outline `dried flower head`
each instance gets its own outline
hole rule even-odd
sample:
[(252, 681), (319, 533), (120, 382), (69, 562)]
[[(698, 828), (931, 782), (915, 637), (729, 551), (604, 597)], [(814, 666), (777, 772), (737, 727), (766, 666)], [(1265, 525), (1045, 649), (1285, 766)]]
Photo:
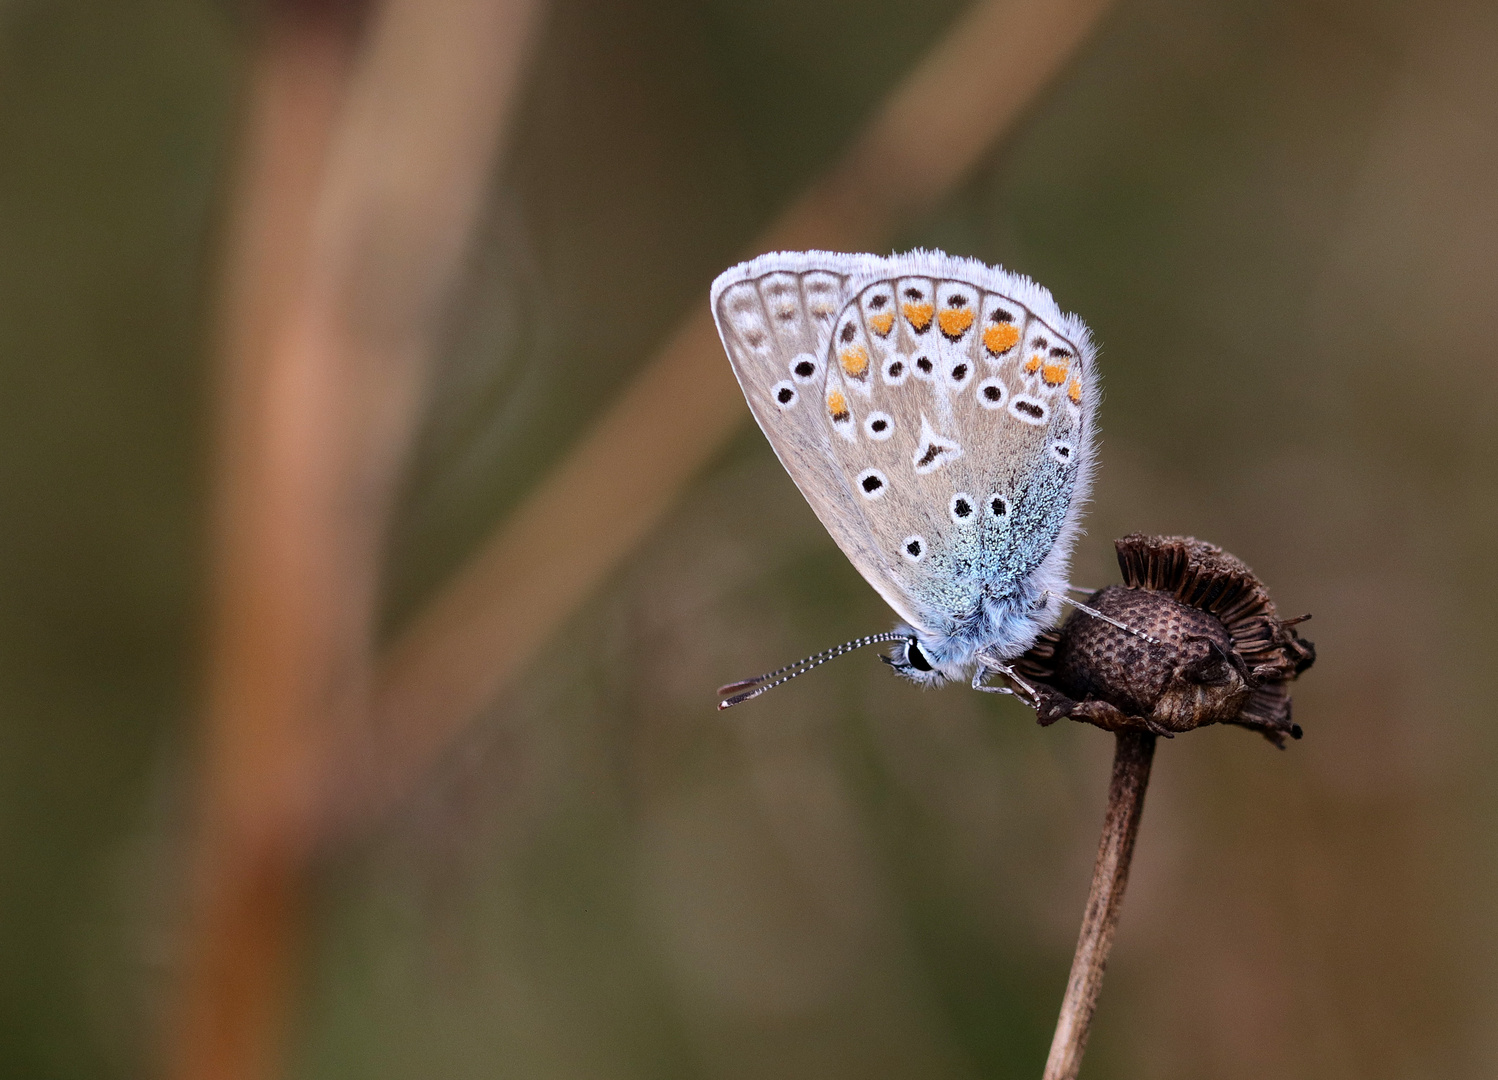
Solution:
[(1065, 717), (1114, 731), (1140, 730), (1168, 736), (1213, 723), (1233, 723), (1259, 731), (1277, 745), (1302, 733), (1292, 721), (1288, 683), (1314, 662), (1314, 646), (1299, 638), (1292, 626), (1305, 619), (1280, 620), (1266, 589), (1243, 562), (1217, 547), (1192, 538), (1130, 535), (1115, 542), (1125, 584), (1104, 588), (1088, 604), (1107, 616), (1159, 641), (1158, 645), (1085, 613), (1075, 613), (1064, 625), (1043, 635), (1014, 667), (1034, 692), (1039, 723), (1047, 725)]

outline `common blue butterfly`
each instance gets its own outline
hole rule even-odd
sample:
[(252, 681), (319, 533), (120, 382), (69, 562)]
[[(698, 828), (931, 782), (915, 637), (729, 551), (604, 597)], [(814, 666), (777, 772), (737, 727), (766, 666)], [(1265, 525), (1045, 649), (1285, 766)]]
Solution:
[(725, 271), (712, 285), (711, 305), (719, 332), (748, 404), (782, 463), (840, 549), (905, 622), (894, 631), (856, 640), (755, 679), (724, 687), (721, 708), (737, 704), (850, 649), (880, 642), (899, 643), (887, 660), (900, 675), (930, 686), (969, 676), (974, 688), (1010, 692), (983, 682), (990, 673), (1015, 678), (1009, 666), (1057, 616), (1066, 599), (1068, 563), (1094, 467), (1094, 417), (1099, 391), (1091, 333), (1078, 317), (1062, 313), (1048, 291), (1026, 277), (936, 251), (919, 250), (891, 257), (811, 251), (766, 254)]

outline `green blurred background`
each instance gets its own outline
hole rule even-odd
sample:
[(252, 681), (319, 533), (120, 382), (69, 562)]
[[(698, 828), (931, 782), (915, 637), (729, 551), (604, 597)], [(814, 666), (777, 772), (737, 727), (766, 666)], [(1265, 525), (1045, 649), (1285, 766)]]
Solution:
[[(1161, 745), (1127, 905), (1084, 1077), (1478, 1078), (1498, 1074), (1498, 871), (1492, 708), (1498, 467), (1498, 6), (1475, 0), (1125, 0), (961, 191), (899, 237), (1029, 272), (1090, 323), (1103, 346), (1102, 467), (1074, 579), (1116, 581), (1110, 538), (1132, 530), (1192, 533), (1222, 544), (1259, 570), (1287, 613), (1310, 611), (1321, 657), (1295, 694), (1305, 739), (1282, 754), (1242, 730), (1211, 729)], [(413, 796), (375, 832), (320, 867), (293, 1032), (293, 1077), (715, 1078), (1038, 1077), (1090, 875), (1111, 747), (1105, 733), (1068, 725), (1040, 731), (1021, 707), (957, 689), (923, 694), (859, 654), (724, 718), (713, 712), (715, 686), (891, 623), (889, 614), (829, 541), (749, 423), (648, 541)], [(149, 1076), (181, 940), (207, 568), (213, 278), (250, 36), (240, 7), (201, 0), (0, 1), (0, 842), (0, 1075), (57, 1079)], [(387, 628), (396, 630), (605, 408), (752, 237), (842, 149), (873, 107), (962, 9), (955, 0), (553, 0), (457, 304), (398, 517), (388, 583)]]

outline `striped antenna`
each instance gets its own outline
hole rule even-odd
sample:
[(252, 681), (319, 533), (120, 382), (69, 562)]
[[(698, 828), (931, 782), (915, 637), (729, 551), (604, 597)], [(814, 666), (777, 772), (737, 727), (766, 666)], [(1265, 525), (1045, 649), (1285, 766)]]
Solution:
[(757, 677), (728, 684), (718, 689), (720, 696), (728, 695), (717, 706), (721, 710), (743, 703), (801, 675), (828, 661), (844, 654), (869, 645), (897, 641), (911, 640), (909, 633), (887, 632), (856, 639), (826, 650)]

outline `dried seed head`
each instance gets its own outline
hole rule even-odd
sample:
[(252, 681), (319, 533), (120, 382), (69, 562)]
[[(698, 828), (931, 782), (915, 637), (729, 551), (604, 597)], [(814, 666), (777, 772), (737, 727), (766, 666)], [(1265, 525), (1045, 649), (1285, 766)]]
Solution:
[(1258, 730), (1279, 746), (1287, 735), (1299, 739), (1300, 728), (1291, 722), (1288, 683), (1314, 662), (1314, 647), (1297, 636), (1292, 625), (1303, 620), (1280, 620), (1264, 586), (1241, 561), (1217, 547), (1191, 538), (1134, 535), (1115, 541), (1125, 584), (1100, 590), (1089, 603), (1100, 612), (1161, 642), (1155, 645), (1088, 614), (1076, 613), (1061, 627), (1042, 636), (1015, 668), (1038, 691), (1037, 711), (1042, 725), (1067, 717), (1112, 730), (1138, 729), (1169, 735), (1214, 723), (1232, 723)]

